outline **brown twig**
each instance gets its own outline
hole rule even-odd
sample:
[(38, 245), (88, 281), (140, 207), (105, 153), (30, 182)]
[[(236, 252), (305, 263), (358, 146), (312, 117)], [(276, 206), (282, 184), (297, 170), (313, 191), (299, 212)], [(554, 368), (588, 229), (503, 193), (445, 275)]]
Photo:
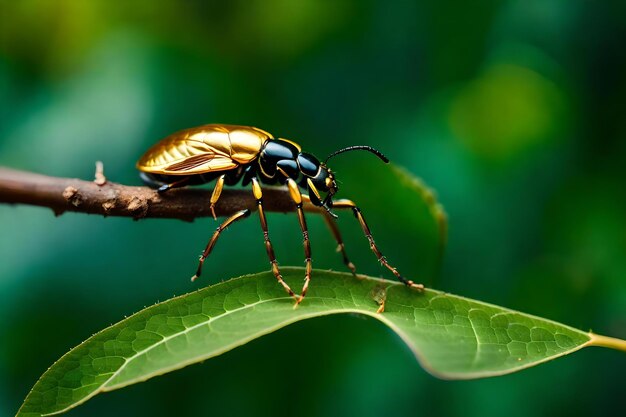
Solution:
[[(198, 217), (212, 216), (209, 206), (211, 189), (188, 188), (174, 189), (162, 194), (143, 186), (127, 186), (108, 181), (101, 186), (92, 181), (54, 177), (0, 167), (0, 203), (36, 205), (51, 208), (57, 216), (67, 211), (113, 216), (131, 217), (135, 219), (150, 218), (173, 218), (190, 221)], [(241, 189), (224, 189), (215, 208), (217, 216), (226, 216), (243, 209), (256, 210), (256, 202), (250, 191)], [(290, 212), (294, 211), (294, 204), (286, 190), (275, 187), (266, 187), (263, 197), (265, 211)], [(305, 211), (320, 211), (317, 207), (305, 203)]]

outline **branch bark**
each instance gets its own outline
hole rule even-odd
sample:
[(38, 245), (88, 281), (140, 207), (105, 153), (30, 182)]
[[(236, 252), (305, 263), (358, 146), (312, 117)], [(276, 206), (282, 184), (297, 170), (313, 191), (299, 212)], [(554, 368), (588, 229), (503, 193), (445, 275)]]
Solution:
[[(171, 218), (192, 221), (197, 217), (211, 216), (209, 205), (211, 190), (196, 188), (187, 188), (173, 189), (161, 194), (145, 186), (130, 186), (109, 182), (103, 184), (77, 179), (54, 177), (23, 171), (0, 167), (0, 203), (36, 205), (51, 208), (57, 217), (67, 211), (108, 216), (130, 217), (134, 219), (153, 218)], [(215, 208), (217, 216), (227, 216), (243, 209), (257, 210), (257, 204), (250, 190), (239, 189), (224, 189)], [(263, 198), (265, 211), (284, 212), (293, 212), (295, 208), (287, 190), (279, 187), (265, 187)], [(320, 212), (319, 208), (310, 204), (305, 204), (306, 211)]]

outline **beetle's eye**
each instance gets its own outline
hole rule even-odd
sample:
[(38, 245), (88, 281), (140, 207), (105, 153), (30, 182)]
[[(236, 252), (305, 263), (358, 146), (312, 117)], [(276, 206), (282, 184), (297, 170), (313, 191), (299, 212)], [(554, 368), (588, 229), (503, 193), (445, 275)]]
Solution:
[(325, 184), (327, 188), (331, 188), (332, 184), (332, 181), (330, 177), (327, 177), (325, 180)]

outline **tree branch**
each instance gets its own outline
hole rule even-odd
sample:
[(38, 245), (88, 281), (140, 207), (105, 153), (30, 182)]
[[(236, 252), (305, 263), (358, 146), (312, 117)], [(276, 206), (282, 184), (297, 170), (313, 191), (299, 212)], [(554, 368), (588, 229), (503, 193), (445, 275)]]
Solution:
[[(161, 194), (145, 186), (129, 186), (108, 182), (102, 184), (102, 179), (98, 182), (76, 179), (53, 177), (0, 167), (0, 203), (36, 205), (51, 208), (57, 216), (67, 211), (110, 216), (131, 217), (135, 219), (150, 218), (174, 218), (192, 222), (197, 217), (211, 216), (209, 205), (211, 190), (195, 188), (187, 188), (173, 189)], [(224, 189), (215, 208), (217, 216), (227, 216), (243, 209), (257, 210), (257, 204), (250, 190)], [(287, 190), (277, 187), (264, 187), (264, 210), (278, 212), (293, 212), (295, 208)], [(305, 204), (305, 210), (319, 212), (319, 208), (310, 204)]]

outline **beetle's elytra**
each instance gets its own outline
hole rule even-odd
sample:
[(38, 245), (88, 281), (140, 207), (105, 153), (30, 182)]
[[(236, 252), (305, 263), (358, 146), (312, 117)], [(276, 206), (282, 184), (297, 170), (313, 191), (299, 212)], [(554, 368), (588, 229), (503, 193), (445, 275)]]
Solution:
[[(244, 186), (251, 183), (253, 193), (256, 199), (267, 252), (274, 275), (289, 295), (296, 299), (296, 306), (305, 297), (310, 281), (312, 265), (310, 245), (306, 221), (302, 205), (304, 200), (324, 208), (324, 216), (337, 242), (345, 264), (355, 275), (355, 268), (348, 258), (331, 209), (351, 209), (358, 220), (373, 251), (379, 261), (407, 286), (421, 290), (424, 286), (404, 278), (394, 267), (389, 264), (376, 245), (369, 228), (359, 208), (350, 199), (332, 200), (338, 189), (333, 172), (327, 167), (326, 162), (337, 154), (354, 150), (365, 150), (371, 152), (387, 163), (387, 158), (380, 152), (368, 146), (352, 146), (335, 152), (321, 162), (311, 154), (303, 152), (297, 143), (284, 139), (276, 139), (269, 133), (254, 127), (218, 124), (209, 124), (203, 126), (182, 130), (163, 139), (148, 150), (138, 161), (137, 166), (145, 183), (161, 192), (165, 192), (171, 188), (202, 184), (216, 180), (210, 200), (210, 206), (215, 218), (214, 208), (218, 201), (224, 185), (233, 185), (241, 181)], [(296, 295), (282, 278), (270, 239), (263, 204), (261, 183), (287, 185), (297, 213), (303, 236), (306, 265), (304, 283), (300, 296)], [(197, 271), (192, 280), (200, 276), (204, 261), (209, 255), (223, 230), (235, 221), (249, 216), (249, 210), (242, 210), (226, 219), (216, 230), (201, 256)]]

